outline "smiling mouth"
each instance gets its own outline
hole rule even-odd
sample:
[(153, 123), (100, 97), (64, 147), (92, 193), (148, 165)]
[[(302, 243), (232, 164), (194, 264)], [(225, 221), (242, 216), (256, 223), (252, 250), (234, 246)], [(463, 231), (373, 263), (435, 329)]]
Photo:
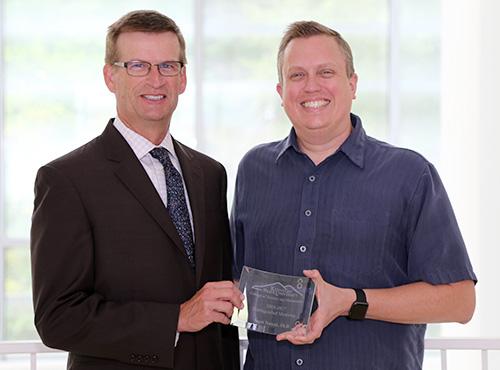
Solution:
[(166, 95), (140, 95), (147, 100), (152, 101), (159, 101), (165, 99), (166, 99)]
[(319, 99), (321, 100), (317, 100), (302, 102), (301, 105), (306, 108), (319, 108), (328, 105), (330, 102), (330, 100), (326, 99)]

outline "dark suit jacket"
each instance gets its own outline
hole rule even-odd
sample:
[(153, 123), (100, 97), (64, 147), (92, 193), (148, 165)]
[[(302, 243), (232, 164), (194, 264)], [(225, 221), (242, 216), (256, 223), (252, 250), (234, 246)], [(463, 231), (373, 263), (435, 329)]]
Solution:
[(31, 236), (33, 291), (36, 326), (42, 340), (48, 346), (69, 351), (68, 368), (77, 370), (176, 369), (239, 369), (237, 330), (214, 323), (197, 333), (181, 333), (176, 348), (174, 344), (180, 304), (192, 297), (206, 282), (231, 278), (231, 255), (226, 200), (226, 172), (220, 163), (175, 141), (174, 146), (181, 165), (189, 196), (194, 226), (196, 271), (191, 270), (184, 248), (166, 209), (144, 169), (128, 144), (110, 121), (102, 134), (87, 144), (41, 168), (37, 174)]

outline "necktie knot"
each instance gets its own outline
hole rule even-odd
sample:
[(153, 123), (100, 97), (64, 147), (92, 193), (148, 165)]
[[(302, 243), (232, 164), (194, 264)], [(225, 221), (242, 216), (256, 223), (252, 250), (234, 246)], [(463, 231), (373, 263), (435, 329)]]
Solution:
[(171, 161), (169, 155), (169, 153), (167, 149), (163, 147), (156, 147), (150, 151), (151, 156), (159, 161), (163, 166), (163, 167), (167, 167), (167, 168), (171, 166)]

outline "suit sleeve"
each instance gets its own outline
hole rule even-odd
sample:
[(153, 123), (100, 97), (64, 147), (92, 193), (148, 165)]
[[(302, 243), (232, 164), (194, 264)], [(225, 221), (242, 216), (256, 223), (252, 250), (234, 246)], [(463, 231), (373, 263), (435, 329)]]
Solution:
[(92, 228), (84, 205), (76, 188), (62, 172), (53, 166), (45, 166), (39, 170), (35, 185), (35, 196), (31, 235), (31, 254), (35, 324), (42, 340), (48, 346), (85, 355), (110, 359), (126, 363), (163, 367), (174, 367), (174, 343), (180, 305), (156, 302), (134, 301), (109, 301), (94, 291), (94, 248)]

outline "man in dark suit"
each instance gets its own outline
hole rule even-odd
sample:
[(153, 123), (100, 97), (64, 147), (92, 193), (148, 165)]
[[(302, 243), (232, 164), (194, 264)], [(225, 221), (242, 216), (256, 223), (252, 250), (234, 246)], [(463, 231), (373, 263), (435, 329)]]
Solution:
[(230, 280), (231, 253), (226, 204), (226, 173), (220, 163), (173, 140), (169, 131), (171, 117), (186, 86), (185, 45), (181, 32), (170, 18), (154, 11), (136, 11), (126, 15), (109, 27), (106, 45), (105, 83), (116, 96), (117, 118), (111, 119), (101, 136), (72, 152), (42, 167), (37, 174), (31, 236), (33, 288), (36, 327), (44, 344), (69, 351), (68, 369), (80, 370), (171, 369), (236, 369), (239, 365), (237, 332), (228, 323), (234, 307), (242, 307), (241, 295)]

